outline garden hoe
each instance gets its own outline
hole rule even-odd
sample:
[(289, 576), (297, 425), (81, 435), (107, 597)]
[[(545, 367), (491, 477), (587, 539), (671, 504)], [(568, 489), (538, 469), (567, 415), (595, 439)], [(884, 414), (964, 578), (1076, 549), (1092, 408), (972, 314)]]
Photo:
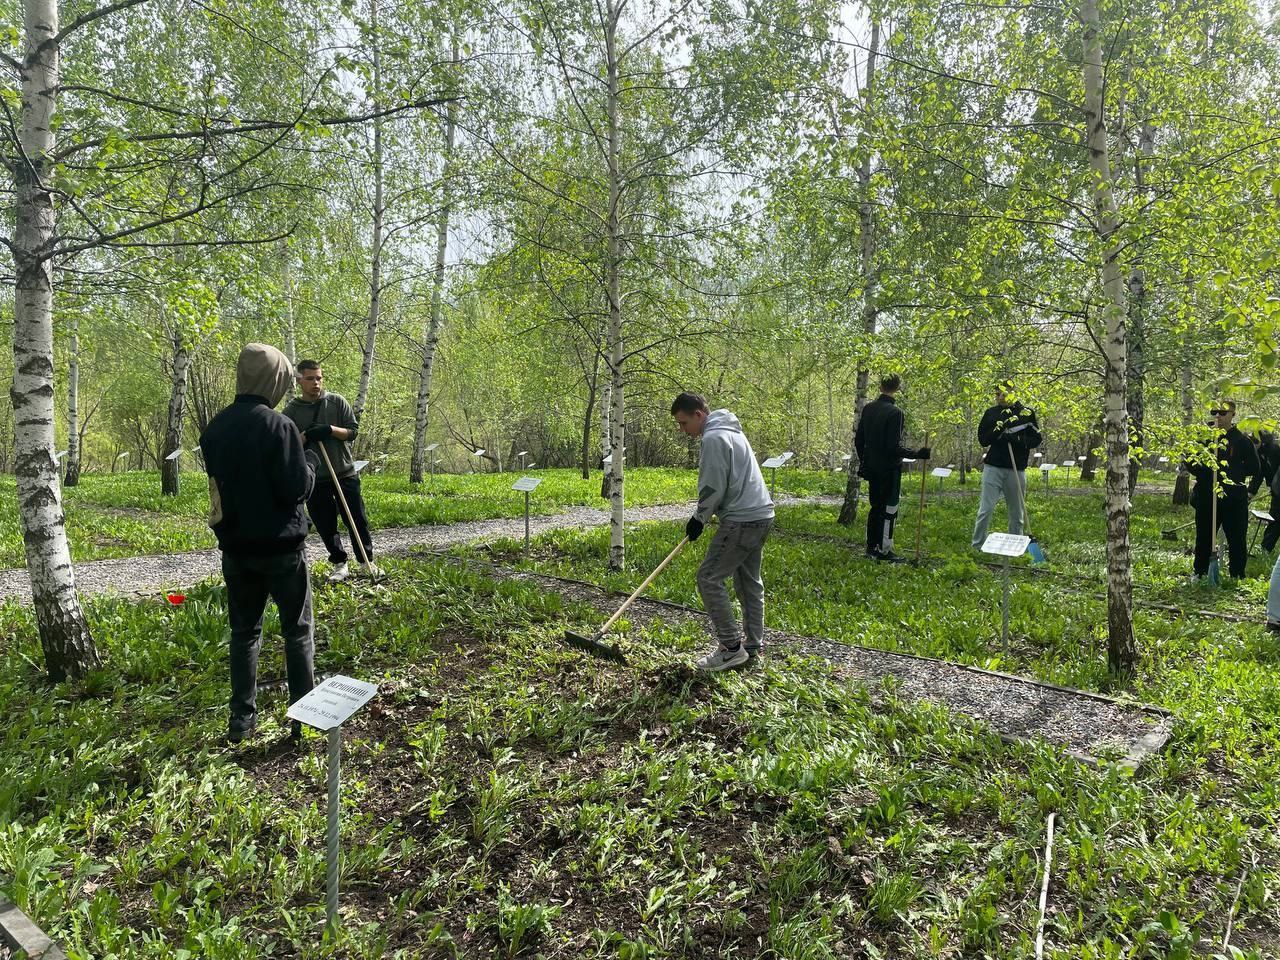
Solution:
[(1163, 540), (1172, 541), (1177, 541), (1177, 532), (1195, 524), (1195, 518), (1184, 523), (1169, 529), (1165, 529), (1161, 531), (1161, 536)]
[[(318, 446), (336, 492), (344, 514), (350, 539), (360, 558), (363, 570), (370, 571), (372, 567), (354, 522), (350, 508), (340, 485), (327, 450), (321, 441)], [(384, 574), (370, 575), (370, 579), (376, 582), (383, 578)]]
[(599, 658), (611, 660), (624, 665), (628, 662), (618, 645), (604, 642), (603, 637), (637, 598), (657, 577), (668, 564), (676, 557), (689, 541), (686, 535), (623, 603), (601, 628), (589, 637), (572, 631), (566, 631), (564, 637), (567, 643)]
[(1019, 491), (1020, 506), (1022, 514), (1024, 532), (1030, 539), (1026, 552), (1031, 556), (1033, 565), (1041, 565), (1047, 562), (1045, 553), (1034, 534), (1030, 530), (1029, 512), (1027, 506), (1026, 489), (1022, 484), (1013, 454), (1011, 443), (1007, 444), (1011, 466), (1014, 470), (1014, 485)]

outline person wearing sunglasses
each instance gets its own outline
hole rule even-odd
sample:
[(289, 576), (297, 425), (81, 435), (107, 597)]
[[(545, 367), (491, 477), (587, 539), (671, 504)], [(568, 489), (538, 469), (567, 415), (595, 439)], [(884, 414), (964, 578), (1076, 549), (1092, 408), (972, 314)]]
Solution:
[(1233, 423), (1237, 405), (1232, 401), (1224, 401), (1214, 405), (1210, 425), (1216, 429), (1216, 438), (1209, 444), (1216, 453), (1217, 471), (1211, 464), (1189, 464), (1189, 470), (1197, 478), (1191, 499), (1195, 510), (1196, 536), (1193, 568), (1196, 579), (1208, 574), (1213, 551), (1214, 493), (1215, 478), (1217, 485), (1216, 521), (1227, 541), (1229, 558), (1228, 572), (1232, 578), (1244, 576), (1247, 557), (1248, 495), (1249, 479), (1260, 472), (1260, 462), (1254, 443)]

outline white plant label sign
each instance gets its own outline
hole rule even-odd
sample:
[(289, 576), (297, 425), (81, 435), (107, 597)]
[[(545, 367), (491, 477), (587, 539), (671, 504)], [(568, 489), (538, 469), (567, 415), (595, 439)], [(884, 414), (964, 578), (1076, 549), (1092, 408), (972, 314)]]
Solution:
[(327, 731), (342, 724), (378, 693), (377, 685), (341, 675), (337, 675), (326, 679), (288, 709), (287, 715), (290, 719), (300, 721), (322, 731)]
[(782, 467), (786, 461), (781, 457), (771, 457), (764, 461), (762, 465), (765, 468), (776, 469)]
[(1023, 555), (1031, 541), (1029, 536), (1004, 533), (993, 533), (988, 535), (981, 548), (983, 553), (1001, 556), (1015, 557)]
[(542, 479), (528, 476), (522, 476), (512, 485), (512, 490), (516, 491), (529, 492), (535, 490), (542, 481)]
[(931, 475), (935, 477), (944, 478), (948, 477), (952, 475), (952, 469), (945, 467), (938, 467), (931, 470)]

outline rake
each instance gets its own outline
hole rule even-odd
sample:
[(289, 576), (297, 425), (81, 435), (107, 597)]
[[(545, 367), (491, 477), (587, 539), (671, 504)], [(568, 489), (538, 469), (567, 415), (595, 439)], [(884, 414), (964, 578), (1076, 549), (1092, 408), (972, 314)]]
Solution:
[(681, 551), (689, 541), (686, 535), (623, 603), (599, 630), (589, 636), (566, 630), (564, 636), (565, 641), (570, 645), (599, 658), (613, 661), (625, 665), (628, 661), (618, 645), (605, 642), (602, 638), (640, 595)]

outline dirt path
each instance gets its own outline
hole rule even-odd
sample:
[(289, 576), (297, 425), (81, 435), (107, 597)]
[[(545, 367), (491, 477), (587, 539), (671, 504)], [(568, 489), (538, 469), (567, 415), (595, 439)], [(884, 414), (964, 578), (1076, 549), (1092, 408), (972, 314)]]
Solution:
[[(75, 564), (78, 588), (82, 595), (100, 593), (151, 594), (172, 588), (185, 587), (220, 573), (220, 554), (217, 549), (164, 555), (148, 555)], [(373, 532), (376, 555), (401, 554), (415, 548), (440, 548), (467, 542), (504, 538), (523, 538), (525, 520), (521, 517), (445, 524), (383, 529)], [(587, 507), (576, 507), (557, 514), (530, 517), (530, 533), (535, 536), (556, 528), (587, 528), (608, 525), (609, 512)], [(691, 514), (691, 502), (628, 509), (627, 522), (681, 519)], [(0, 570), (0, 598), (30, 599), (30, 584), (26, 569)], [(839, 503), (838, 496), (811, 498), (778, 497), (778, 506), (806, 503)], [(306, 543), (309, 562), (324, 561), (328, 554), (314, 535)]]

